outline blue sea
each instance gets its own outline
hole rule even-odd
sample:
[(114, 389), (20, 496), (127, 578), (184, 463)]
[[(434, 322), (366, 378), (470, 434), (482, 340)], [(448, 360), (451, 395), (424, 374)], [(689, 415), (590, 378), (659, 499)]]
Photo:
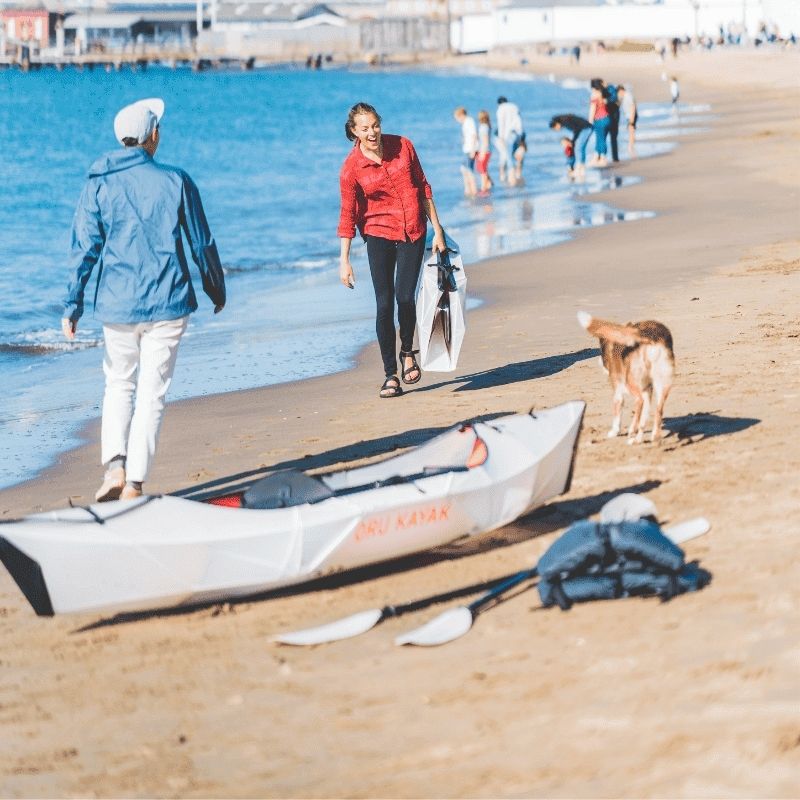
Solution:
[[(80, 427), (99, 415), (103, 388), (101, 328), (88, 311), (80, 323), (76, 343), (65, 343), (60, 332), (71, 218), (89, 166), (99, 154), (116, 147), (112, 121), (119, 107), (142, 97), (160, 96), (167, 102), (157, 160), (185, 167), (198, 184), (227, 275), (228, 305), (217, 317), (196, 280), (200, 302), (181, 347), (170, 400), (279, 383), (331, 372), (351, 365), (358, 350), (374, 337), (374, 302), (362, 243), (353, 243), (357, 290), (347, 291), (338, 283), (338, 171), (351, 145), (342, 133), (348, 108), (356, 101), (370, 102), (382, 113), (384, 131), (406, 135), (415, 143), (448, 234), (460, 244), (466, 265), (500, 254), (546, 246), (564, 240), (574, 228), (648, 217), (647, 209), (623, 212), (592, 200), (592, 194), (638, 180), (590, 170), (585, 185), (569, 184), (557, 135), (546, 125), (552, 114), (586, 111), (589, 89), (581, 83), (533, 79), (527, 75), (332, 68), (316, 72), (287, 67), (238, 72), (149, 67), (146, 71), (0, 71), (0, 125), (2, 192), (0, 199), (0, 386), (0, 488), (28, 479), (79, 442)], [(456, 105), (493, 112), (500, 93), (520, 105), (529, 143), (524, 187), (496, 187), (490, 198), (464, 199), (460, 174), (460, 131), (451, 114)], [(680, 126), (669, 106), (655, 104), (641, 107), (639, 157), (668, 152)]]

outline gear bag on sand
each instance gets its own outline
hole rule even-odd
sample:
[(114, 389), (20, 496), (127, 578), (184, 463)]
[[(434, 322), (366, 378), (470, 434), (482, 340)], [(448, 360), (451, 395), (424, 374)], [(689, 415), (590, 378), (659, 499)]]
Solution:
[(563, 610), (568, 610), (574, 602), (635, 596), (658, 596), (665, 601), (679, 594), (703, 588), (711, 580), (711, 574), (695, 562), (685, 563), (683, 551), (665, 536), (658, 525), (646, 520), (601, 524), (586, 520), (575, 523), (543, 554), (538, 563), (539, 584), (538, 589), (543, 607), (557, 605)]

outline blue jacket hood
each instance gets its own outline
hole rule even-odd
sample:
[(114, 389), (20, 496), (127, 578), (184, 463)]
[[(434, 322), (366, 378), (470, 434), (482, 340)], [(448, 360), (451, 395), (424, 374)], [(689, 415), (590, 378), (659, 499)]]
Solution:
[(130, 147), (132, 148), (119, 149), (109, 152), (98, 158), (89, 168), (88, 177), (96, 177), (113, 173), (128, 169), (153, 160), (151, 155), (141, 147)]

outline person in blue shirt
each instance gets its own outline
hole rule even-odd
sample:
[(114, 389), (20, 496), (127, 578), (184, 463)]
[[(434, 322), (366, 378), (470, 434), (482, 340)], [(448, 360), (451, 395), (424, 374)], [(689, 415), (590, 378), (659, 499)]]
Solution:
[(62, 316), (62, 331), (72, 341), (84, 311), (85, 296), (92, 274), (96, 278), (88, 293), (95, 317), (103, 323), (105, 388), (101, 430), (101, 459), (106, 471), (103, 482), (94, 499), (99, 502), (140, 497), (154, 455), (166, 397), (174, 369), (179, 342), (187, 326), (188, 317), (198, 306), (184, 250), (184, 236), (200, 273), (203, 288), (218, 314), (226, 303), (225, 280), (216, 245), (211, 234), (196, 185), (183, 170), (153, 161), (160, 141), (159, 123), (164, 112), (164, 101), (150, 97), (122, 108), (115, 117), (114, 132), (123, 149), (107, 153), (92, 164), (73, 219), (69, 264), (72, 274)]

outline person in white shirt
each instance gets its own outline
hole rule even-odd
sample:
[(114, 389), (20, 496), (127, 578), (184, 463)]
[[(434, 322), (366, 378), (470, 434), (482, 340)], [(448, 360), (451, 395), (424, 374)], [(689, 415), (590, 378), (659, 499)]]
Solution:
[(669, 80), (670, 86), (671, 101), (673, 106), (677, 104), (680, 94), (678, 78), (675, 76), (671, 76)]
[(464, 192), (466, 196), (475, 196), (477, 191), (474, 173), (475, 160), (478, 150), (478, 136), (476, 123), (473, 118), (468, 115), (466, 108), (460, 106), (454, 110), (454, 118), (461, 125), (463, 158), (461, 166), (461, 171), (464, 183)]
[(514, 185), (522, 179), (522, 166), (526, 150), (525, 135), (523, 124), (518, 106), (512, 102), (508, 101), (506, 97), (499, 96), (496, 116), (498, 140), (503, 143), (503, 147), (498, 147), (500, 158), (500, 163), (499, 167), (501, 180), (508, 180), (509, 184)]
[(633, 93), (630, 88), (622, 85), (617, 85), (617, 94), (620, 111), (620, 120), (626, 123), (628, 134), (628, 154), (630, 158), (635, 158), (636, 154), (635, 149), (635, 133), (638, 117), (638, 113)]

